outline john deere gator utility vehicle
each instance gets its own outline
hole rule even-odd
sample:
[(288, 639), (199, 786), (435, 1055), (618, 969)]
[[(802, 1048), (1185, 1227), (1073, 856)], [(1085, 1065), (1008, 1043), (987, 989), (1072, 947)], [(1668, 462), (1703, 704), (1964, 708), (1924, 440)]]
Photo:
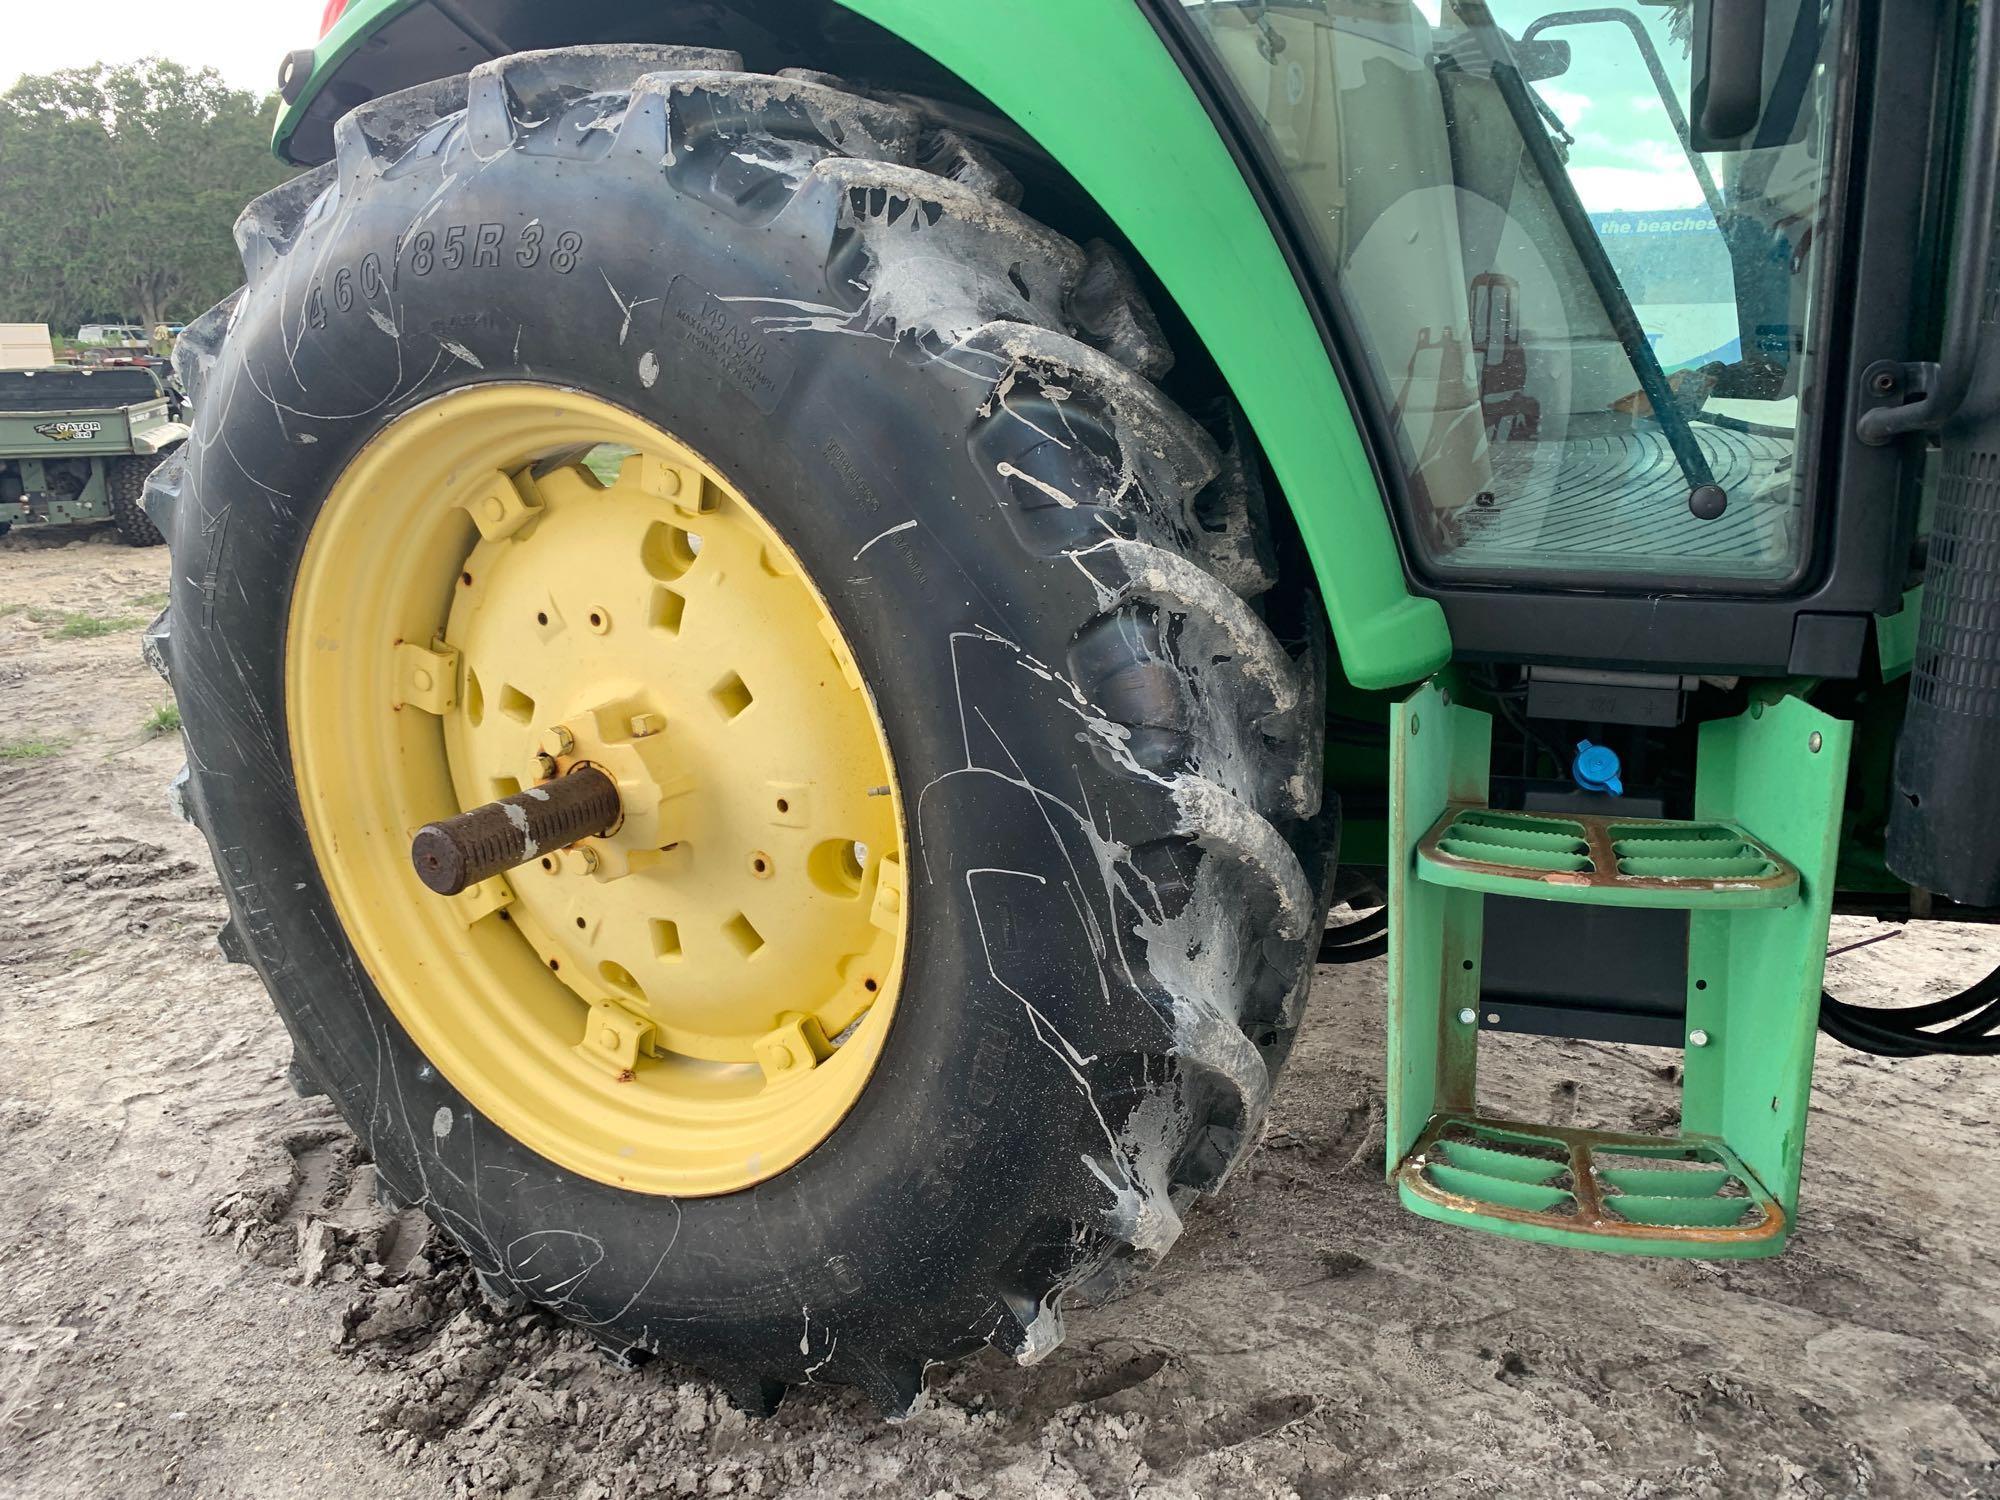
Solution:
[(146, 480), (166, 454), (189, 435), (174, 396), (150, 369), (127, 366), (50, 366), (0, 370), (0, 535), (13, 527), (110, 520), (128, 545), (156, 545), (163, 539), (141, 505)]
[[(1821, 998), (1830, 912), (1984, 918), (2000, 899), (2000, 291), (1993, 252), (1998, 6), (1858, 0), (1699, 0), (1558, 11), (1520, 0), (333, 0), (319, 44), (286, 59), (277, 151), (307, 169), (239, 219), (247, 284), (179, 340), (196, 431), (148, 492), (177, 569), (153, 643), (180, 697), (191, 754), (181, 802), (210, 841), (233, 911), (222, 944), (265, 980), (296, 1043), (295, 1083), (333, 1096), (386, 1184), (461, 1243), (492, 1298), (551, 1306), (616, 1350), (689, 1361), (755, 1408), (802, 1381), (845, 1382), (904, 1409), (928, 1364), (991, 1345), (1031, 1362), (1061, 1339), (1062, 1308), (1143, 1272), (1255, 1145), (1320, 958), (1388, 953), (1387, 1177), (1416, 1214), (1551, 1245), (1709, 1258), (1774, 1254), (1794, 1223), (1816, 1025), (1886, 1054), (1992, 1051), (2000, 978), (1903, 1012)], [(1474, 1060), (1488, 1030), (1681, 1048), (1680, 1125), (1655, 1137), (1500, 1118), (1480, 1107)]]

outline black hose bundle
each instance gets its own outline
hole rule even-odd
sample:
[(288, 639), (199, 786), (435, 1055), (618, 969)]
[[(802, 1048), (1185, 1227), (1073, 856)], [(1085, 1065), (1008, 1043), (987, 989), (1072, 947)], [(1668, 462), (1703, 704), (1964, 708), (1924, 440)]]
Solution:
[[(1911, 1057), (1929, 1055), (2000, 1056), (2000, 1038), (1990, 1034), (2000, 1027), (2000, 967), (1956, 995), (1921, 1005), (1890, 1008), (1855, 1007), (1823, 992), (1819, 1027), (1834, 1039), (1856, 1049), (1883, 1057)], [(1947, 1022), (1956, 1023), (1937, 1033), (1922, 1029)]]
[(1345, 964), (1362, 962), (1386, 953), (1388, 944), (1388, 914), (1386, 905), (1341, 926), (1327, 928), (1323, 936), (1317, 962), (1327, 964)]

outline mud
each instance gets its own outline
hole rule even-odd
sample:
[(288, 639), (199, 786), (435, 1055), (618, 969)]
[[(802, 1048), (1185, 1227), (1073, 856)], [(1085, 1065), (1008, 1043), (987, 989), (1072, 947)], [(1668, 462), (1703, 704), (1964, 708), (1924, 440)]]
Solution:
[[(0, 746), (60, 740), (52, 754), (0, 763), (0, 1495), (27, 1496), (675, 1496), (948, 1497), (1967, 1496), (2000, 1494), (2000, 1368), (1989, 1248), (2000, 1234), (2000, 1169), (1992, 1157), (2000, 1066), (1944, 1060), (1886, 1064), (1822, 1043), (1801, 1227), (1784, 1259), (1765, 1263), (1656, 1263), (1544, 1250), (1433, 1226), (1402, 1213), (1380, 1182), (1381, 965), (1324, 972), (1263, 1146), (1137, 1296), (1069, 1319), (1069, 1343), (1034, 1370), (987, 1358), (933, 1372), (916, 1414), (889, 1426), (848, 1391), (804, 1389), (762, 1424), (740, 1416), (698, 1375), (661, 1364), (625, 1373), (540, 1317), (485, 1307), (459, 1258), (416, 1218), (378, 1205), (371, 1167), (323, 1102), (293, 1096), (287, 1046), (255, 980), (215, 949), (224, 908), (198, 836), (170, 814), (163, 788), (182, 757), (176, 738), (141, 728), (165, 692), (139, 659), (138, 629), (168, 577), (165, 550), (131, 551), (100, 537), (69, 548), (0, 541)], [(1489, 1038), (1487, 1094), (1521, 1114), (1648, 1129), (1671, 1124), (1676, 1093), (1667, 1053)], [(2000, 934), (1936, 926), (1892, 937), (1834, 960), (1837, 990), (1861, 1001), (1931, 997), (2000, 962)], [(63, 636), (64, 614), (130, 621), (99, 637)], [(1841, 922), (1836, 945), (1893, 930)]]

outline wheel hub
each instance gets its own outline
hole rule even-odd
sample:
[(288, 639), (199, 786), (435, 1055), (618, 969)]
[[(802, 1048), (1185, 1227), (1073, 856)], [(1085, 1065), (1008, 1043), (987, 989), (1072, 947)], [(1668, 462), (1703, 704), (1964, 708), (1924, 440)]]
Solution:
[[(780, 1171), (830, 1132), (864, 1087), (896, 999), (904, 934), (902, 812), (884, 738), (842, 633), (784, 541), (719, 473), (674, 439), (593, 398), (531, 386), (483, 386), (438, 399), (385, 429), (336, 485), (309, 542), (294, 601), (289, 702), (302, 802), (333, 900), (390, 1007), (455, 1086), (532, 1147), (593, 1177), (662, 1192), (726, 1192)], [(423, 888), (408, 860), (417, 828), (549, 785), (589, 767), (616, 784), (616, 816), (597, 831), (445, 897)], [(632, 450), (619, 461), (597, 454), (598, 479), (576, 456), (596, 443)]]
[(833, 1038), (859, 1018), (879, 991), (896, 922), (884, 929), (860, 897), (861, 850), (885, 848), (894, 826), (876, 784), (847, 774), (879, 754), (865, 705), (820, 628), (828, 618), (760, 520), (693, 470), (634, 454), (605, 489), (582, 467), (563, 467), (530, 481), (543, 513), (530, 530), (481, 540), (466, 559), (445, 635), (463, 657), (465, 695), (444, 726), (453, 779), (467, 807), (589, 763), (617, 782), (624, 817), (614, 831), (547, 854), (513, 883), (513, 921), (547, 962), (586, 998), (623, 1004), (654, 1027), (655, 1044), (683, 1057), (754, 1064), (759, 1042), (797, 1011)]

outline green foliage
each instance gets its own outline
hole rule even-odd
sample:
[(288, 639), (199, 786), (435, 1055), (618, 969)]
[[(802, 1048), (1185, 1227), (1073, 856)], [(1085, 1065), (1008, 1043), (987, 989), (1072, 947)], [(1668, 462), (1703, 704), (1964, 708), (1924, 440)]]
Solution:
[(638, 450), (615, 444), (600, 444), (591, 449), (583, 459), (584, 465), (600, 483), (609, 486), (616, 482), (625, 459)]
[(170, 594), (166, 591), (155, 591), (139, 595), (132, 599), (131, 603), (137, 607), (158, 609), (166, 606), (170, 600)]
[(34, 624), (56, 627), (51, 634), (57, 639), (89, 639), (137, 628), (145, 623), (142, 619), (126, 616), (109, 616), (61, 610), (40, 606), (15, 603), (0, 606), (0, 615), (22, 614)]
[(242, 279), (230, 229), (242, 204), (291, 174), (270, 156), (267, 144), (278, 101), (227, 88), (215, 70), (152, 59), (115, 67), (103, 65), (23, 77), (0, 97), (0, 321), (43, 321), (66, 333), (86, 320), (129, 320), (144, 325), (191, 319), (224, 296)]
[(149, 736), (158, 736), (181, 728), (181, 716), (177, 704), (169, 700), (158, 706), (142, 720), (142, 729)]
[[(90, 639), (137, 628), (146, 622), (135, 618), (101, 616), (84, 613), (67, 613), (62, 615), (53, 634), (58, 639)], [(30, 616), (40, 618), (34, 611)]]
[(57, 754), (67, 744), (64, 740), (53, 738), (27, 738), (18, 740), (0, 741), (0, 762), (21, 762), (46, 758)]

